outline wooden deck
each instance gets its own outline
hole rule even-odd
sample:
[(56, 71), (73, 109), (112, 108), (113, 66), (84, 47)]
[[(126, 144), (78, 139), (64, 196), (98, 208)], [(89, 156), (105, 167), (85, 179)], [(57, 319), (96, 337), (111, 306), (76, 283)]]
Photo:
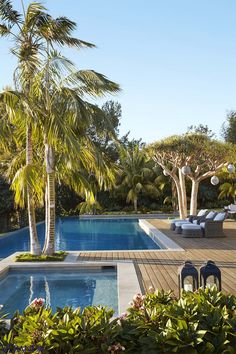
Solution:
[(213, 238), (209, 239), (201, 238), (184, 238), (180, 235), (175, 234), (169, 230), (169, 225), (167, 221), (155, 219), (156, 220), (147, 220), (181, 246), (186, 251), (168, 251), (116, 252), (82, 252), (77, 260), (82, 261), (130, 260), (134, 262), (142, 291), (144, 292), (151, 286), (161, 289), (172, 290), (178, 295), (178, 286), (177, 271), (178, 267), (183, 261), (188, 259), (193, 261), (198, 268), (205, 260), (211, 259), (216, 262), (221, 269), (222, 273), (222, 285), (223, 291), (236, 294), (236, 222), (228, 220), (224, 224), (225, 238)]

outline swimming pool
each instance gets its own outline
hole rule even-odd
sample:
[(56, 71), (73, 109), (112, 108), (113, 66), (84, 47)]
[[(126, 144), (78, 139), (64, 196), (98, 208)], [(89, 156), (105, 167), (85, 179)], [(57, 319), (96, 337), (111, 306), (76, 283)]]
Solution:
[[(154, 250), (159, 249), (162, 247), (145, 233), (139, 225), (138, 219), (81, 219), (77, 217), (59, 218), (56, 224), (56, 249), (59, 250), (81, 251), (136, 250)], [(17, 251), (29, 251), (29, 232), (27, 228), (26, 228), (7, 234), (6, 237), (0, 237), (0, 258), (4, 258)], [(37, 225), (40, 242), (43, 246), (45, 226), (43, 222)]]
[(82, 310), (85, 306), (98, 305), (106, 306), (114, 309), (116, 314), (118, 314), (118, 301), (117, 278), (117, 272), (115, 268), (104, 267), (95, 269), (69, 269), (65, 270), (61, 269), (32, 269), (10, 270), (0, 278), (0, 288), (5, 290), (0, 292), (0, 304), (4, 304), (4, 313), (10, 317), (17, 309), (21, 312), (36, 298), (40, 297), (45, 299), (45, 305), (51, 307), (54, 313), (58, 307), (70, 306), (74, 308), (81, 307)]

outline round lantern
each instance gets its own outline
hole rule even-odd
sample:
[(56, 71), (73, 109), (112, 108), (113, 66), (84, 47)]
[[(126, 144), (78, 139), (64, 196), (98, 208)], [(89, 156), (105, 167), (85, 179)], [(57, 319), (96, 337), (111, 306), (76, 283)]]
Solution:
[(212, 176), (211, 179), (211, 184), (213, 185), (217, 185), (219, 182), (219, 178), (216, 176)]
[(227, 171), (230, 173), (235, 173), (235, 166), (233, 164), (229, 164), (227, 167)]
[(168, 176), (169, 175), (167, 171), (165, 170), (163, 170), (163, 174), (166, 176)]
[(187, 164), (185, 167), (184, 165), (181, 169), (181, 170), (184, 175), (188, 175), (191, 174), (191, 170), (189, 166)]

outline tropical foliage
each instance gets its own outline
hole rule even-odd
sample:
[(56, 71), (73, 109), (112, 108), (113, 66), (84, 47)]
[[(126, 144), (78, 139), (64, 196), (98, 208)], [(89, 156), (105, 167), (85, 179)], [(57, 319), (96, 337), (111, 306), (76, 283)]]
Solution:
[[(119, 86), (101, 74), (90, 70), (78, 70), (73, 63), (60, 52), (64, 47), (93, 48), (94, 45), (74, 37), (73, 32), (76, 28), (76, 23), (65, 17), (53, 18), (41, 3), (32, 3), (20, 13), (14, 9), (11, 0), (0, 0), (0, 35), (10, 41), (12, 53), (16, 56), (17, 66), (14, 72), (14, 87), (6, 87), (0, 95), (0, 200), (5, 200), (4, 204), (0, 203), (0, 232), (26, 225), (26, 209), (28, 209), (32, 253), (40, 254), (36, 225), (36, 220), (46, 219), (46, 240), (43, 253), (52, 253), (54, 249), (55, 214), (68, 215), (82, 213), (122, 212), (168, 211), (176, 210), (178, 199), (180, 213), (183, 217), (187, 213), (188, 201), (191, 192), (190, 212), (195, 213), (199, 199), (205, 207), (216, 202), (219, 187), (212, 187), (209, 182), (209, 177), (218, 172), (227, 161), (234, 162), (234, 151), (231, 146), (214, 139), (215, 135), (206, 125), (190, 126), (187, 134), (168, 138), (154, 144), (148, 150), (141, 139), (131, 140), (128, 133), (121, 137), (119, 130), (122, 112), (120, 103), (111, 100), (98, 107), (91, 99), (118, 92)], [(227, 142), (234, 143), (235, 129), (235, 112), (229, 112), (222, 134)], [(220, 197), (232, 200), (234, 187), (230, 180), (224, 180), (226, 184), (220, 188)], [(181, 173), (181, 166), (191, 165), (192, 170), (186, 179)], [(163, 176), (163, 167), (168, 172), (168, 176)], [(219, 206), (224, 204), (224, 200), (218, 200)]]
[(234, 111), (232, 111), (228, 113), (226, 121), (223, 125), (222, 128), (222, 135), (225, 141), (235, 144), (236, 142), (236, 112)]
[(220, 191), (219, 198), (222, 199), (226, 197), (230, 197), (234, 199), (233, 200), (234, 204), (236, 204), (236, 184), (234, 183), (232, 184), (228, 182), (225, 182), (219, 187)]
[(120, 152), (119, 159), (120, 175), (118, 179), (118, 188), (127, 190), (127, 195), (126, 200), (128, 203), (132, 202), (134, 206), (134, 211), (137, 212), (138, 210), (138, 198), (141, 193), (152, 194), (153, 197), (157, 197), (159, 193), (158, 189), (155, 184), (155, 179), (154, 166), (152, 162), (148, 158), (146, 153), (144, 149), (140, 149), (138, 145), (133, 146), (128, 148), (121, 147)]
[[(119, 86), (101, 74), (91, 70), (77, 70), (69, 60), (65, 58), (54, 49), (54, 44), (81, 47), (94, 47), (91, 44), (72, 37), (71, 34), (77, 25), (64, 17), (54, 19), (45, 12), (45, 8), (40, 4), (32, 3), (22, 15), (13, 9), (11, 2), (2, 0), (0, 8), (0, 17), (3, 21), (2, 27), (2, 35), (12, 35), (15, 41), (13, 52), (18, 57), (17, 77), (16, 84), (17, 90), (5, 90), (1, 96), (3, 106), (8, 113), (1, 118), (7, 120), (11, 130), (17, 130), (17, 135), (24, 138), (25, 146), (21, 145), (21, 151), (26, 146), (26, 155), (24, 160), (14, 165), (15, 173), (12, 179), (12, 187), (15, 192), (15, 202), (23, 208), (27, 199), (31, 242), (31, 253), (39, 255), (40, 251), (36, 228), (35, 213), (36, 200), (42, 205), (45, 193), (45, 220), (46, 224), (45, 241), (43, 252), (51, 255), (55, 250), (55, 212), (56, 206), (55, 189), (56, 175), (60, 175), (60, 180), (68, 184), (80, 193), (91, 195), (92, 191), (86, 179), (85, 174), (93, 174), (97, 179), (100, 188), (112, 182), (113, 176), (106, 164), (106, 158), (101, 158), (98, 150), (89, 137), (87, 130), (93, 121), (94, 111), (99, 112), (98, 108), (87, 101), (86, 97), (100, 97), (109, 92), (113, 93), (119, 91)], [(10, 151), (8, 138), (2, 146), (6, 151)], [(14, 25), (17, 29), (17, 34), (14, 33)]]
[(150, 290), (144, 297), (140, 294), (135, 295), (128, 310), (119, 317), (113, 318), (114, 310), (98, 307), (88, 307), (83, 310), (70, 308), (58, 309), (55, 315), (50, 308), (44, 308), (44, 299), (35, 299), (25, 310), (23, 314), (16, 313), (13, 318), (9, 329), (5, 329), (1, 321), (1, 345), (4, 352), (35, 353), (41, 352), (48, 353), (95, 353), (99, 354), (104, 353), (116, 354), (121, 352), (146, 354), (147, 353), (184, 353), (188, 354), (207, 353), (235, 353), (236, 341), (235, 333), (236, 317), (236, 297), (217, 292), (216, 288), (199, 289), (196, 293), (183, 292), (180, 299), (175, 298), (171, 292), (167, 292)]
[[(173, 136), (152, 144), (149, 147), (149, 156), (152, 157), (155, 162), (162, 167), (166, 174), (168, 174), (173, 180), (176, 186), (178, 197), (179, 209), (181, 218), (186, 218), (188, 209), (187, 200), (185, 174), (192, 184), (190, 206), (190, 214), (196, 215), (197, 207), (197, 201), (199, 186), (200, 182), (214, 175), (220, 171), (231, 161), (236, 161), (236, 156), (234, 147), (231, 143), (226, 143), (215, 140), (205, 133), (190, 133), (180, 136)], [(186, 168), (188, 169), (188, 173), (182, 172)]]

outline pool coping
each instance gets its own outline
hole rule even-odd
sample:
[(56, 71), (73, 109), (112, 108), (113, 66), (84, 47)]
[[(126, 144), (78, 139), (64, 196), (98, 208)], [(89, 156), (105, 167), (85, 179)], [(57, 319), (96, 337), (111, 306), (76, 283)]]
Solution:
[(68, 257), (68, 261), (65, 260), (61, 262), (15, 262), (14, 260), (16, 256), (23, 252), (17, 252), (0, 262), (0, 276), (7, 274), (9, 270), (14, 269), (58, 269), (62, 268), (64, 270), (68, 269), (83, 268), (89, 268), (94, 269), (111, 266), (116, 268), (117, 272), (117, 279), (118, 301), (118, 313), (119, 315), (125, 312), (129, 306), (129, 303), (132, 299), (135, 294), (141, 293), (141, 289), (135, 267), (133, 262), (105, 261), (107, 262), (99, 261), (77, 261), (78, 256), (77, 253), (73, 255), (74, 252), (68, 252), (69, 254), (66, 258)]
[[(152, 238), (155, 243), (159, 244), (162, 248), (154, 251), (185, 251), (184, 249), (171, 239), (154, 226), (146, 220), (139, 219), (139, 225), (148, 236)], [(150, 250), (145, 250), (148, 251)]]

